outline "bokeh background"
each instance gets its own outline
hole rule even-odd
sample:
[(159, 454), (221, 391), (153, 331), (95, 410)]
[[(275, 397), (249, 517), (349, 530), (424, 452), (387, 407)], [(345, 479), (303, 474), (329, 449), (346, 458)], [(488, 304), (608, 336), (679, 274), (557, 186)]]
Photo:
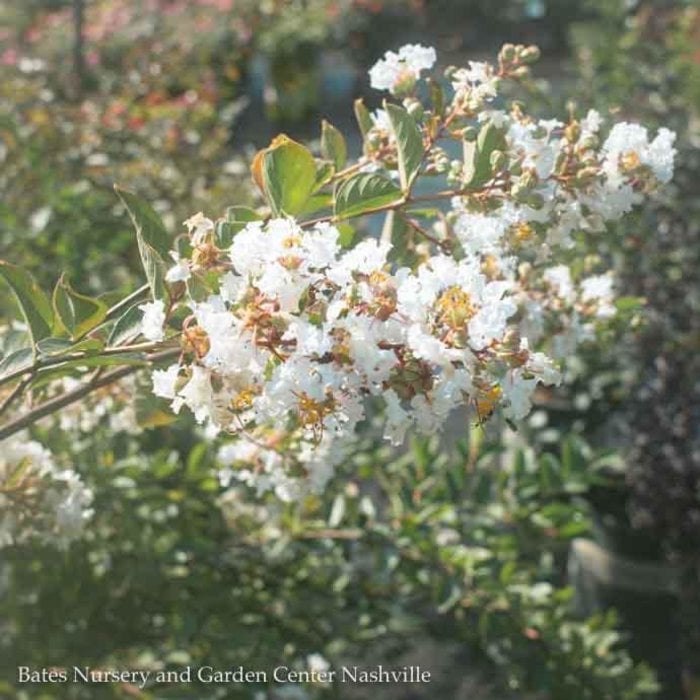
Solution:
[[(343, 129), (356, 156), (361, 148), (351, 109), (358, 95), (376, 109), (382, 96), (370, 91), (366, 71), (385, 51), (413, 41), (437, 47), (441, 66), (494, 57), (503, 42), (535, 43), (543, 50), (529, 97), (537, 110), (565, 114), (587, 109), (678, 131), (677, 173), (670, 188), (645, 209), (592, 242), (579, 241), (581, 260), (606, 260), (616, 270), (619, 315), (594, 346), (569, 359), (566, 388), (538, 395), (537, 411), (517, 432), (497, 419), (480, 428), (459, 416), (443, 443), (416, 440), (398, 454), (381, 445), (371, 425), (328, 495), (289, 507), (219, 483), (212, 451), (190, 423), (173, 424), (152, 405), (133, 405), (130, 416), (76, 411), (36, 430), (62, 461), (78, 469), (96, 492), (96, 514), (88, 537), (64, 553), (37, 546), (0, 551), (0, 698), (437, 698), (696, 699), (700, 697), (700, 45), (700, 4), (690, 0), (4, 0), (0, 5), (0, 257), (29, 267), (46, 288), (65, 270), (77, 289), (114, 299), (140, 284), (140, 265), (130, 225), (111, 188), (116, 181), (149, 199), (175, 235), (184, 219), (201, 209), (214, 218), (231, 204), (256, 204), (248, 169), (252, 155), (280, 131), (314, 145), (322, 117)], [(142, 692), (131, 686), (18, 686), (17, 665), (162, 669), (195, 666), (270, 668), (282, 663), (302, 668), (327, 663), (418, 663), (434, 672), (430, 687), (163, 685)], [(0, 315), (12, 317), (10, 294), (2, 291)], [(1, 354), (12, 352), (12, 332), (4, 332)], [(579, 537), (595, 545), (594, 555), (574, 543)]]

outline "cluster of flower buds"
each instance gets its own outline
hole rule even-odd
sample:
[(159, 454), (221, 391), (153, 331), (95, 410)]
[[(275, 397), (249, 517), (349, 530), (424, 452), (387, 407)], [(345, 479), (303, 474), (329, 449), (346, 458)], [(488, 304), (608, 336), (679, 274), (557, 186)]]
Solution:
[(76, 472), (69, 469), (60, 470), (55, 464), (50, 452), (37, 443), (18, 435), (0, 442), (0, 548), (36, 539), (63, 548), (82, 535), (85, 526), (92, 514), (90, 507), (93, 497), (91, 491), (85, 486)]
[[(446, 84), (422, 77), (436, 62), (435, 50), (415, 45), (387, 54), (370, 72), (372, 85), (402, 98), (402, 106), (388, 105), (372, 115), (359, 106), (358, 115), (365, 139), (363, 158), (353, 167), (317, 171), (319, 198), (325, 184), (335, 202), (333, 213), (304, 222), (293, 198), (280, 195), (280, 182), (263, 183), (273, 212), (260, 220), (246, 219), (225, 243), (219, 224), (199, 214), (188, 221), (188, 243), (172, 255), (176, 263), (166, 274), (170, 297), (144, 305), (142, 332), (148, 339), (161, 340), (169, 327), (180, 334), (183, 349), (179, 362), (153, 372), (154, 392), (170, 401), (175, 412), (185, 406), (215, 433), (238, 436), (221, 447), (220, 458), (231, 474), (261, 491), (272, 490), (286, 500), (322, 488), (351, 447), (356, 425), (367, 418), (368, 404), (384, 403), (385, 437), (398, 446), (409, 431), (438, 432), (454, 408), (471, 407), (478, 421), (486, 419), (499, 405), (509, 419), (521, 419), (529, 412), (536, 385), (560, 382), (556, 359), (572, 352), (579, 341), (592, 337), (595, 321), (614, 314), (611, 276), (566, 265), (577, 237), (601, 233), (660, 183), (668, 182), (673, 172), (673, 134), (663, 128), (653, 140), (640, 125), (618, 123), (605, 137), (602, 117), (594, 111), (566, 122), (534, 119), (518, 102), (506, 108), (497, 94), (502, 81), (523, 79), (538, 52), (532, 47), (506, 45), (496, 66), (478, 62), (445, 71)], [(351, 247), (342, 231), (347, 218), (382, 212), (394, 214), (404, 240), (368, 236)], [(290, 159), (302, 146), (278, 139), (263, 155), (256, 180), (286, 166), (276, 149)], [(302, 173), (306, 163), (301, 156), (294, 172)]]

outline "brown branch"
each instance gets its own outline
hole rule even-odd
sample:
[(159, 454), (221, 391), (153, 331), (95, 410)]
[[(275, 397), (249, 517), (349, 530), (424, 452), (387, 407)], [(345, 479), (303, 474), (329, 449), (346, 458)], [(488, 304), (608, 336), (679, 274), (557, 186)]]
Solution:
[(299, 539), (323, 539), (346, 540), (357, 540), (362, 538), (364, 534), (361, 529), (323, 529), (321, 530), (312, 530), (303, 532), (299, 534)]
[[(14, 420), (7, 423), (0, 428), (0, 441), (30, 426), (40, 419), (64, 408), (84, 398), (94, 391), (119, 381), (142, 368), (142, 367), (127, 366), (112, 371), (101, 376), (96, 376), (76, 389), (60, 395), (46, 401)], [(155, 354), (146, 359), (152, 364), (164, 360), (177, 357), (181, 351), (178, 347)]]

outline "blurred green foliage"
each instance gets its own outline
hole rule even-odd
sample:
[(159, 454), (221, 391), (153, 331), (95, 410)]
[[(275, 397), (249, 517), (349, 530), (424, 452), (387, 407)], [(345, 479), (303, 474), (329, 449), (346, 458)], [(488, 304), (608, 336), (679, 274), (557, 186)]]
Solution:
[[(303, 668), (306, 655), (320, 652), (334, 665), (356, 662), (369, 644), (385, 643), (397, 650), (430, 636), (464, 643), (478, 658), (496, 665), (503, 692), (539, 691), (552, 698), (651, 698), (655, 686), (649, 671), (630, 662), (610, 615), (578, 622), (569, 611), (570, 591), (564, 587), (561, 571), (568, 541), (589, 528), (585, 510), (576, 498), (594, 480), (610, 455), (595, 455), (577, 439), (566, 440), (558, 457), (519, 447), (507, 450), (476, 429), (449, 454), (435, 442), (415, 441), (408, 452), (399, 456), (368, 438), (326, 497), (288, 506), (252, 498), (242, 488), (220, 489), (209, 449), (203, 443), (188, 451), (186, 431), (158, 431), (138, 443), (122, 434), (109, 447), (97, 432), (76, 446), (55, 432), (44, 436), (64, 458), (76, 462), (97, 493), (96, 514), (89, 538), (63, 555), (40, 549), (10, 553), (3, 568), (5, 616), (1, 676), (10, 695), (16, 665), (170, 669), (186, 665), (270, 669), (282, 663)], [(252, 697), (255, 686), (150, 687), (143, 697)], [(128, 688), (69, 685), (40, 688), (44, 698), (128, 697)], [(309, 688), (312, 697), (336, 697), (340, 687)]]

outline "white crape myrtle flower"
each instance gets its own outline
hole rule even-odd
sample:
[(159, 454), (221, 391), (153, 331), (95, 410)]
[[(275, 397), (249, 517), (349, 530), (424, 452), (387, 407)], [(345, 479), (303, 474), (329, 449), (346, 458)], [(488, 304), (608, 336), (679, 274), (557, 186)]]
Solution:
[(599, 133), (600, 129), (604, 122), (603, 118), (597, 110), (591, 109), (587, 113), (585, 118), (581, 120), (582, 136), (584, 137), (597, 134)]
[(625, 171), (633, 171), (640, 166), (649, 167), (660, 183), (667, 183), (672, 179), (674, 159), (677, 150), (673, 147), (676, 137), (675, 133), (664, 127), (660, 128), (655, 138), (650, 142), (647, 128), (637, 124), (624, 122), (614, 125), (603, 145), (602, 150), (605, 156), (604, 168), (613, 183), (617, 183)]
[(422, 71), (432, 69), (437, 59), (435, 49), (416, 44), (402, 46), (397, 53), (392, 51), (386, 52), (383, 58), (376, 62), (369, 72), (371, 87), (378, 90), (385, 90), (395, 94), (401, 91), (410, 90), (421, 75)]
[(173, 410), (177, 413), (182, 405), (186, 405), (193, 413), (197, 422), (202, 423), (208, 419), (212, 419), (214, 414), (214, 396), (211, 381), (211, 372), (195, 365), (192, 369), (192, 375), (185, 385), (177, 394), (173, 401)]
[(152, 375), (153, 393), (159, 397), (169, 399), (175, 399), (176, 395), (176, 385), (178, 380), (180, 369), (179, 364), (173, 364), (164, 370), (154, 370)]
[[(108, 385), (94, 392), (83, 402), (64, 407), (59, 414), (46, 416), (39, 424), (51, 425), (55, 421), (63, 432), (72, 432), (91, 433), (101, 424), (107, 424), (111, 431), (135, 434), (141, 432), (132, 401), (137, 389), (133, 376), (118, 383)], [(79, 379), (72, 377), (63, 377), (53, 385), (65, 392), (73, 391), (83, 384)]]
[(612, 295), (613, 283), (613, 279), (611, 275), (608, 274), (604, 275), (599, 275), (584, 279), (581, 284), (582, 290), (581, 296), (583, 301), (594, 301), (602, 299), (609, 299)]
[(524, 168), (534, 169), (540, 179), (547, 179), (552, 173), (561, 148), (561, 140), (552, 137), (553, 131), (564, 124), (556, 120), (525, 123), (515, 121), (510, 124), (506, 137), (512, 150), (520, 157)]
[(313, 653), (306, 656), (306, 661), (309, 671), (314, 672), (319, 675), (324, 674), (331, 668), (329, 661), (322, 655), (318, 653)]
[(185, 259), (181, 259), (178, 253), (171, 251), (171, 256), (175, 263), (173, 266), (168, 269), (165, 278), (166, 282), (173, 283), (186, 281), (191, 278), (190, 262)]
[[(435, 50), (414, 44), (386, 54), (370, 71), (372, 86), (404, 98), (400, 139), (383, 109), (371, 115), (361, 160), (339, 171), (318, 191), (336, 197), (334, 214), (314, 213), (305, 223), (280, 213), (242, 225), (224, 248), (210, 219), (200, 212), (186, 222), (193, 254), (177, 262), (168, 282), (194, 277), (173, 303), (173, 325), (182, 317), (182, 352), (176, 364), (153, 371), (153, 389), (177, 411), (189, 409), (209, 437), (220, 441), (221, 486), (230, 490), (245, 485), (290, 501), (320, 492), (352, 449), (355, 430), (380, 406), (385, 440), (398, 447), (410, 432), (437, 434), (454, 410), (468, 409), (482, 418), (500, 406), (512, 420), (528, 415), (538, 386), (559, 384), (562, 374), (556, 359), (570, 357), (615, 311), (612, 276), (571, 262), (570, 250), (580, 237), (610, 235), (607, 227), (672, 175), (674, 134), (662, 129), (651, 142), (645, 128), (625, 123), (613, 128), (607, 138), (602, 117), (592, 109), (580, 120), (535, 119), (519, 104), (493, 106), (499, 82), (521, 77), (533, 50), (512, 46), (499, 56), (498, 68), (478, 61), (446, 73), (450, 83), (439, 101), (419, 82), (436, 61)], [(366, 212), (394, 211), (392, 237), (367, 235), (348, 248), (333, 222), (352, 216), (338, 206), (343, 191), (346, 205), (363, 212), (363, 196), (369, 196)], [(162, 301), (144, 305), (143, 334), (162, 339), (166, 313)], [(283, 211), (266, 189), (269, 211)], [(427, 174), (441, 182), (418, 190)]]
[(383, 397), (386, 403), (386, 416), (384, 434), (385, 438), (393, 445), (398, 446), (404, 443), (407, 432), (413, 425), (415, 419), (402, 407), (401, 402), (396, 392), (392, 390), (388, 390)]
[(452, 75), (452, 86), (458, 98), (466, 100), (470, 108), (475, 109), (481, 107), (484, 103), (492, 100), (497, 96), (498, 88), (498, 78), (490, 64), (483, 62), (468, 61), (468, 67), (459, 69)]
[(559, 297), (568, 303), (572, 303), (576, 295), (574, 284), (571, 276), (571, 272), (569, 267), (565, 265), (557, 265), (546, 270), (543, 275), (543, 279), (550, 285)]
[(206, 237), (214, 228), (214, 222), (210, 219), (204, 216), (202, 212), (198, 212), (183, 223), (188, 230), (194, 245), (198, 245), (202, 243)]
[[(561, 381), (561, 373), (556, 367), (551, 359), (543, 353), (529, 353), (527, 362), (523, 366), (515, 368), (509, 371), (501, 385), (504, 399), (507, 403), (504, 409), (505, 415), (514, 420), (520, 420), (529, 414), (532, 404), (532, 398), (538, 383), (549, 385), (558, 385)], [(524, 338), (521, 343), (521, 350), (528, 351), (528, 341)]]
[(612, 317), (615, 313), (615, 309), (613, 301), (613, 289), (614, 281), (612, 275), (607, 274), (603, 275), (598, 275), (584, 279), (581, 283), (581, 301), (585, 303), (594, 303), (596, 306), (595, 316), (598, 318), (607, 318)]
[(164, 302), (159, 299), (152, 302), (140, 305), (139, 308), (143, 313), (143, 317), (141, 323), (141, 332), (146, 339), (153, 341), (161, 341), (164, 337), (164, 324), (166, 319)]
[(0, 442), (0, 547), (23, 544), (35, 538), (63, 549), (82, 535), (93, 512), (90, 506), (93, 499), (92, 492), (86, 487), (77, 473), (71, 469), (58, 470), (50, 452), (39, 444), (19, 434)]
[(378, 109), (370, 114), (373, 124), (373, 128), (387, 135), (390, 139), (394, 139), (393, 131), (390, 119), (387, 111), (383, 109)]

